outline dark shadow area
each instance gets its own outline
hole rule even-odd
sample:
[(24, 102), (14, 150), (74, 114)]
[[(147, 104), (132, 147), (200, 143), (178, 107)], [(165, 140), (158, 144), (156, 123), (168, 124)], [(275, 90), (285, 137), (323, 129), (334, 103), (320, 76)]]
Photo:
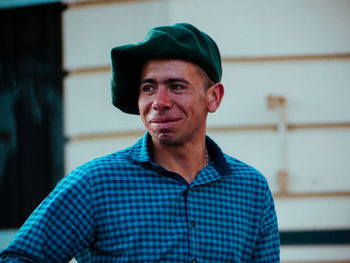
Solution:
[(63, 175), (63, 141), (62, 118), (62, 81), (63, 77), (62, 62), (62, 46), (61, 17), (64, 5), (57, 3), (0, 10), (0, 26), (1, 30), (0, 53), (0, 207), (1, 211), (0, 222), (0, 228), (6, 228), (19, 227), (36, 207), (52, 189)]
[(281, 245), (339, 245), (350, 244), (350, 230), (346, 229), (344, 230), (322, 230), (316, 231), (318, 230), (308, 231), (290, 231), (280, 232)]

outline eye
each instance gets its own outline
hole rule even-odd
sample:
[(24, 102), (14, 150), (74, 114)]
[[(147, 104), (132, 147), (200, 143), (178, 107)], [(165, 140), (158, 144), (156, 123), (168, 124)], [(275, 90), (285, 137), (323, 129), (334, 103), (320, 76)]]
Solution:
[(185, 87), (183, 85), (177, 84), (171, 84), (170, 88), (172, 89), (170, 90), (178, 91), (183, 90)]
[(151, 92), (155, 90), (155, 89), (152, 85), (146, 84), (142, 86), (141, 89), (143, 92)]

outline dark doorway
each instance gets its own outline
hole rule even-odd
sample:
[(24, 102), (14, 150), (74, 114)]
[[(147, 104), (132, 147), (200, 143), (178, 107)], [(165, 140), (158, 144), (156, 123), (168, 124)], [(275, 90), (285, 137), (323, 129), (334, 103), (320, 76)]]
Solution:
[(63, 175), (63, 141), (62, 118), (62, 81), (63, 77), (62, 62), (62, 46), (61, 17), (64, 5), (57, 3), (7, 9), (0, 9), (0, 26), (1, 30), (0, 53), (0, 207), (1, 211), (0, 222), (0, 228), (6, 228), (19, 227), (36, 207), (52, 189)]

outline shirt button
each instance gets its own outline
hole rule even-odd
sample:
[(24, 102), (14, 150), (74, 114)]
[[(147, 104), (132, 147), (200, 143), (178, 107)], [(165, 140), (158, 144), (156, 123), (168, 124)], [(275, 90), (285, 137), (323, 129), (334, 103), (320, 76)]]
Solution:
[(194, 263), (198, 263), (197, 259), (195, 258), (191, 261)]
[(191, 226), (194, 227), (196, 226), (195, 220), (194, 222), (192, 219), (191, 224)]

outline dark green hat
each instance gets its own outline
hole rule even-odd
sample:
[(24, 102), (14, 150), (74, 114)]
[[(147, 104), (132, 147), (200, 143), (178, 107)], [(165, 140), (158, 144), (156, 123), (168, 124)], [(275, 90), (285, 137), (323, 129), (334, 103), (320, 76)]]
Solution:
[(122, 111), (131, 114), (139, 114), (138, 105), (139, 85), (142, 66), (146, 61), (155, 58), (161, 58), (180, 59), (192, 62), (200, 66), (215, 83), (220, 82), (222, 74), (221, 58), (219, 50), (213, 39), (209, 37), (206, 33), (202, 32), (192, 25), (185, 23), (181, 23), (171, 26), (167, 26), (157, 27), (150, 30), (143, 41), (136, 44), (131, 44), (120, 46), (113, 48), (111, 52), (112, 64), (112, 104)]

